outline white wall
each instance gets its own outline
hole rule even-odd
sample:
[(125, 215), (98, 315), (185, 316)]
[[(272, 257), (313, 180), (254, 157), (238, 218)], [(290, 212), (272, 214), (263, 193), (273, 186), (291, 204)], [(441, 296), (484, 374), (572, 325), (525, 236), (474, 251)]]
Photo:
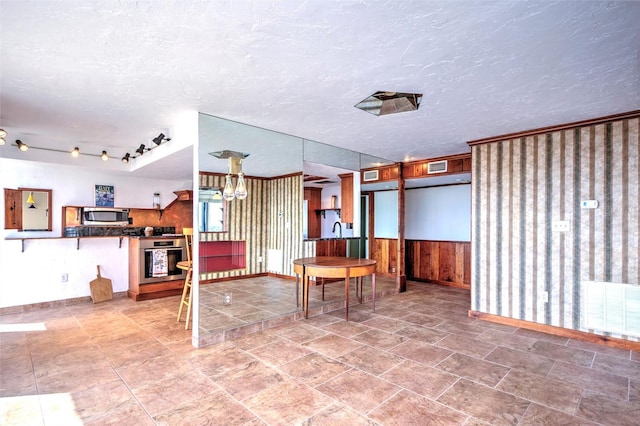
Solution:
[[(21, 252), (22, 242), (10, 238), (49, 238), (62, 236), (62, 205), (85, 205), (90, 206), (94, 204), (94, 185), (100, 184), (115, 186), (115, 203), (117, 207), (152, 208), (153, 192), (160, 192), (162, 208), (175, 199), (173, 191), (192, 186), (191, 182), (137, 178), (126, 175), (95, 173), (83, 168), (0, 158), (0, 185), (4, 188), (32, 187), (52, 190), (52, 232), (21, 232), (3, 229), (0, 240), (0, 269), (2, 276), (0, 283), (0, 307), (6, 307), (86, 296), (90, 295), (89, 282), (96, 277), (96, 265), (101, 265), (102, 275), (112, 280), (114, 291), (126, 291), (128, 287), (128, 240), (124, 238), (120, 249), (118, 238), (80, 239), (80, 249), (76, 250), (76, 239), (36, 239), (24, 241), (25, 251)], [(61, 283), (61, 273), (68, 273), (68, 283)], [(0, 200), (0, 211), (4, 213), (4, 196)]]
[(405, 191), (405, 238), (413, 240), (460, 241), (470, 241), (471, 236), (471, 184), (446, 186), (413, 189)]
[[(324, 219), (321, 215), (321, 238), (334, 238), (338, 237), (338, 230), (336, 226), (336, 233), (331, 232), (335, 222), (340, 222), (342, 227), (342, 237), (358, 237), (360, 226), (360, 199), (359, 172), (354, 172), (354, 191), (353, 204), (354, 220), (352, 229), (347, 229), (345, 224), (341, 216), (339, 217), (336, 211), (326, 211)], [(327, 185), (322, 187), (321, 198), (321, 209), (331, 209), (331, 197), (336, 195), (337, 199), (336, 208), (342, 208), (341, 189), (341, 183)]]
[(387, 191), (375, 192), (374, 197), (375, 210), (374, 223), (374, 238), (398, 238), (398, 193), (397, 189), (392, 191)]

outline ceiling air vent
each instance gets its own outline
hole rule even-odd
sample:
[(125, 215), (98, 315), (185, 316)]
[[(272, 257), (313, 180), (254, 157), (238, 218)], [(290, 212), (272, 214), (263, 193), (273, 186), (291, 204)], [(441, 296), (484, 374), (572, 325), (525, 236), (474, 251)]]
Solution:
[(430, 174), (440, 173), (447, 172), (447, 160), (443, 160), (441, 161), (431, 162), (427, 163), (427, 173)]
[(364, 171), (363, 174), (363, 179), (361, 179), (365, 182), (373, 181), (377, 181), (379, 177), (379, 171), (377, 170), (371, 170), (369, 171)]

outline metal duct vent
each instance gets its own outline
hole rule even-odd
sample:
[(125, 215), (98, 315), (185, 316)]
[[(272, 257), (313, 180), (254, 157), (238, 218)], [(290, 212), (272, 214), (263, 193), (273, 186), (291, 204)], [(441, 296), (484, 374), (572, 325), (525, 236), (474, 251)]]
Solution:
[(377, 170), (371, 170), (369, 171), (364, 171), (363, 174), (363, 179), (361, 179), (365, 182), (373, 181), (377, 181), (379, 178), (379, 171)]
[(431, 162), (427, 163), (427, 173), (430, 174), (440, 173), (447, 172), (447, 160), (441, 160), (443, 161)]

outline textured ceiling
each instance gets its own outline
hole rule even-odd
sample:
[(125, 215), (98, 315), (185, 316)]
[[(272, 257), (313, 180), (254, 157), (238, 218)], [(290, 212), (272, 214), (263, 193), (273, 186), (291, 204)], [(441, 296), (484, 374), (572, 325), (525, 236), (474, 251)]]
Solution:
[[(69, 151), (76, 145), (84, 152), (98, 154), (104, 149), (118, 159), (162, 132), (174, 138), (169, 144), (181, 145), (173, 131), (183, 114), (197, 111), (397, 161), (468, 152), (467, 140), (640, 109), (640, 2), (512, 1), (376, 1), (322, 0), (294, 1), (244, 0), (203, 2), (175, 1), (34, 1), (0, 0), (0, 103), (0, 126), (9, 132), (8, 143), (20, 139), (33, 146)], [(378, 90), (423, 93), (419, 111), (377, 117), (354, 108), (355, 104)], [(189, 148), (136, 171), (139, 176), (190, 177), (192, 173), (185, 167), (191, 156)], [(19, 152), (9, 144), (0, 148), (3, 157), (70, 162), (69, 156), (52, 152)], [(89, 166), (125, 170), (119, 161), (100, 162), (90, 156), (81, 160)]]

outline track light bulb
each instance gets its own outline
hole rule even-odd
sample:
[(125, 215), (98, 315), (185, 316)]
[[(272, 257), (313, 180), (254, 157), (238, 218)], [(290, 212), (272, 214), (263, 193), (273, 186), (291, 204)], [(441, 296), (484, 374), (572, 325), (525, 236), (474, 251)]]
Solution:
[(7, 132), (3, 129), (0, 129), (0, 138), (3, 139), (7, 136)]
[(28, 145), (27, 145), (21, 141), (20, 140), (16, 140), (16, 145), (17, 145), (19, 150), (23, 152), (27, 151), (29, 149)]
[(130, 154), (128, 153), (126, 153), (123, 157), (121, 161), (124, 163), (128, 163), (129, 162)]
[(102, 151), (101, 157), (103, 161), (107, 161), (109, 158), (106, 151)]
[(80, 152), (78, 147), (75, 147), (71, 152), (71, 156), (75, 158), (77, 158), (79, 156)]
[(6, 144), (6, 140), (2, 137), (0, 137), (0, 146), (4, 145)]
[(142, 143), (136, 151), (139, 155), (143, 155), (144, 153), (145, 147), (144, 143), (143, 145)]

